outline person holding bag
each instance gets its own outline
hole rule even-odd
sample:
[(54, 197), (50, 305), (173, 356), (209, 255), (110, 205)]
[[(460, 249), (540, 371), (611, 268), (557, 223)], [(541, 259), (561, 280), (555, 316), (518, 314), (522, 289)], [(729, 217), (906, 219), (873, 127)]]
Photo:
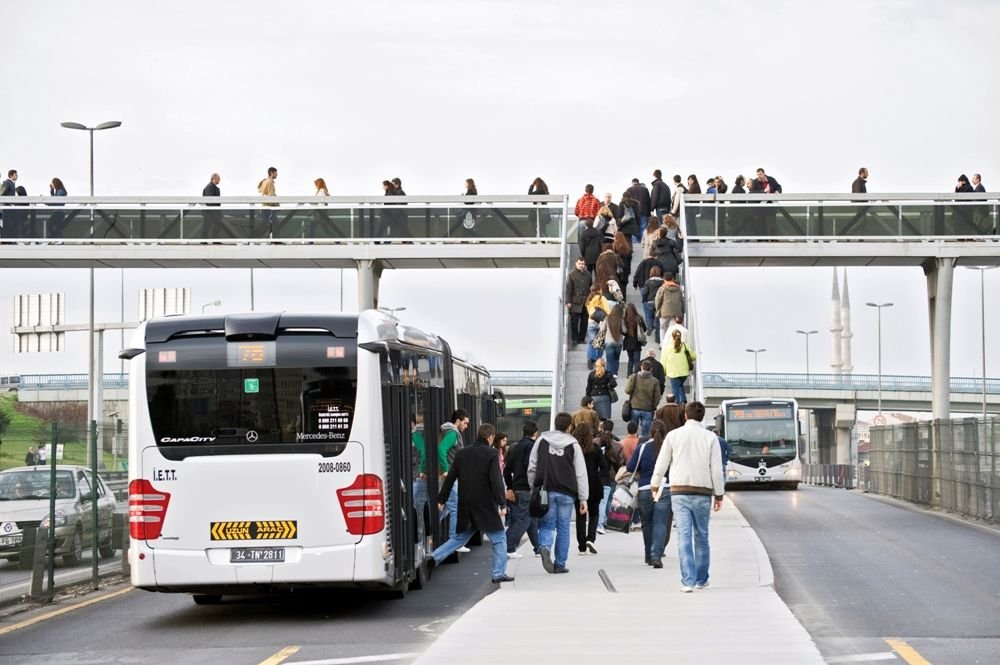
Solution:
[(655, 421), (651, 429), (651, 439), (638, 447), (624, 468), (631, 472), (638, 474), (638, 506), (640, 513), (646, 564), (658, 569), (663, 569), (662, 559), (669, 536), (672, 513), (669, 489), (669, 469), (658, 499), (654, 499), (651, 487), (651, 480), (658, 456), (667, 433), (667, 427), (660, 421)]
[(544, 569), (551, 574), (565, 573), (569, 572), (566, 566), (569, 550), (570, 528), (574, 509), (578, 510), (580, 516), (585, 516), (588, 510), (589, 488), (586, 466), (583, 453), (576, 439), (569, 434), (572, 429), (572, 415), (561, 411), (554, 419), (554, 430), (543, 433), (533, 448), (529, 459), (528, 478), (530, 487), (546, 490), (549, 507), (539, 521), (539, 552)]
[(677, 404), (681, 404), (687, 401), (684, 384), (688, 377), (694, 370), (694, 365), (697, 355), (688, 345), (682, 342), (681, 330), (675, 328), (671, 332), (672, 341), (665, 341), (662, 352), (661, 361), (671, 385), (671, 389)]
[(594, 408), (601, 420), (611, 419), (611, 403), (618, 400), (616, 390), (617, 383), (615, 375), (607, 371), (604, 359), (599, 358), (595, 363), (594, 368), (588, 375), (586, 391), (586, 395), (594, 400)]
[(594, 363), (603, 355), (603, 343), (597, 345), (593, 344), (597, 338), (601, 323), (611, 311), (611, 303), (603, 296), (601, 284), (595, 283), (591, 285), (590, 292), (585, 303), (585, 307), (588, 317), (585, 341), (588, 361), (588, 369), (594, 369)]

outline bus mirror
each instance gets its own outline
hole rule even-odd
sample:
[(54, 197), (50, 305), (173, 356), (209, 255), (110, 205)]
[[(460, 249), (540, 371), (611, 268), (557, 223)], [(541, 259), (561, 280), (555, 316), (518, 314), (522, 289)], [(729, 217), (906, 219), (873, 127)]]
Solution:
[(497, 418), (506, 417), (506, 398), (503, 392), (499, 389), (495, 389), (493, 395), (493, 399), (496, 405)]
[(122, 360), (130, 360), (145, 352), (145, 349), (139, 348), (130, 348), (121, 350), (118, 354), (118, 358)]
[(719, 436), (725, 439), (725, 431), (724, 414), (720, 413), (715, 416), (715, 424), (719, 431)]

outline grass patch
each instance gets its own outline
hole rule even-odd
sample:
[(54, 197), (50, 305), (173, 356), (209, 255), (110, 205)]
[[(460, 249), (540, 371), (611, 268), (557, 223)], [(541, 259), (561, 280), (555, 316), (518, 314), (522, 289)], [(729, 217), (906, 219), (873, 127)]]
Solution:
[[(52, 437), (52, 422), (25, 414), (17, 410), (17, 393), (8, 393), (0, 396), (0, 411), (10, 419), (5, 432), (0, 437), (2, 441), (0, 448), (0, 470), (24, 465), (27, 452), (30, 447), (48, 444)], [(63, 444), (64, 454), (60, 462), (66, 464), (85, 464), (87, 459), (86, 448), (87, 433), (84, 425), (60, 426), (58, 431), (59, 441)]]

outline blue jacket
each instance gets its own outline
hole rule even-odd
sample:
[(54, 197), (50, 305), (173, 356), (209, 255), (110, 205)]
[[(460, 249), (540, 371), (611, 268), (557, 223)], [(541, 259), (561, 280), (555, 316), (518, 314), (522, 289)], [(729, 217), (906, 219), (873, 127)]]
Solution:
[[(627, 463), (626, 467), (629, 472), (634, 472), (638, 463), (638, 482), (640, 488), (648, 488), (650, 484), (656, 461), (656, 456), (655, 447), (653, 439), (649, 439), (647, 442), (638, 444), (633, 454)], [(669, 484), (669, 470), (664, 483)]]

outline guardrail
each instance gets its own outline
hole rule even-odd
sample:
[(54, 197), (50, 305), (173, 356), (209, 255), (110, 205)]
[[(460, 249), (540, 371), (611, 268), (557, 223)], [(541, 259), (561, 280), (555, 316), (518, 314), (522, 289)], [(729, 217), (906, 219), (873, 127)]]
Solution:
[(858, 486), (857, 479), (857, 469), (854, 465), (834, 464), (802, 464), (802, 481), (808, 484), (848, 489), (854, 489)]
[(764, 194), (685, 195), (683, 200), (685, 229), (690, 240), (741, 239), (802, 240), (806, 239), (917, 240), (932, 238), (979, 238), (996, 233), (1000, 201), (995, 193), (959, 194), (953, 192), (936, 194)]
[(43, 244), (53, 239), (62, 244), (111, 244), (142, 240), (163, 244), (205, 241), (245, 244), (247, 240), (290, 242), (370, 240), (389, 238), (396, 240), (445, 239), (561, 241), (562, 220), (567, 204), (566, 196), (483, 195), (474, 196), (245, 197), (19, 197), (16, 205), (0, 208), (3, 222), (0, 232), (0, 244), (29, 240)]
[[(64, 373), (66, 374), (32, 374), (20, 375), (18, 388), (28, 390), (85, 390), (88, 386), (88, 374)], [(103, 380), (105, 389), (110, 388), (128, 388), (128, 373), (104, 373)]]
[(489, 372), (493, 384), (504, 386), (549, 386), (552, 384), (553, 372), (550, 370), (493, 370)]

